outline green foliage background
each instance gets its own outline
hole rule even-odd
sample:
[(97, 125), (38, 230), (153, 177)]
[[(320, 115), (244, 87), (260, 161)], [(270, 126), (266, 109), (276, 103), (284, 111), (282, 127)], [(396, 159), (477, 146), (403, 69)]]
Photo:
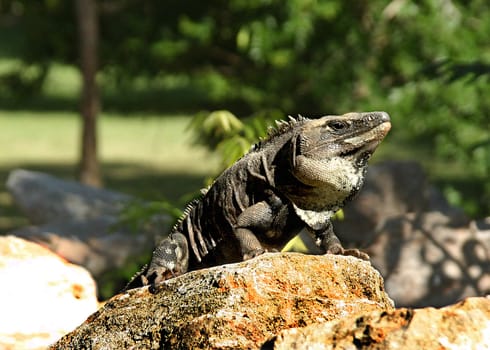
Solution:
[[(214, 0), (203, 2), (183, 0), (100, 0), (101, 62), (100, 76), (105, 108), (125, 109), (139, 108), (157, 110), (180, 109), (194, 113), (200, 110), (226, 110), (240, 117), (255, 116), (253, 123), (261, 124), (259, 115), (302, 114), (312, 116), (343, 113), (352, 110), (386, 110), (392, 115), (394, 127), (392, 133), (397, 140), (398, 152), (425, 163), (451, 200), (475, 216), (490, 214), (490, 83), (490, 3), (486, 0), (375, 0), (371, 1), (335, 0)], [(16, 58), (16, 64), (0, 71), (0, 102), (15, 109), (28, 97), (38, 93), (51, 66), (56, 63), (76, 64), (77, 50), (73, 3), (61, 0), (2, 0), (0, 4), (1, 25), (3, 29), (0, 51), (3, 57)], [(254, 128), (237, 133), (220, 146), (226, 163), (245, 148)], [(472, 200), (463, 200), (467, 193), (473, 194)], [(213, 137), (207, 140), (213, 146)], [(128, 97), (117, 100), (114, 96)]]

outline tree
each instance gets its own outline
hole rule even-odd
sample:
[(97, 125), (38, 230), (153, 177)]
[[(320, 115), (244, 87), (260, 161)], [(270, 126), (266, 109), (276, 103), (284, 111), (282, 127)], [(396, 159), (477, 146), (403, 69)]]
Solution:
[(80, 109), (82, 120), (81, 154), (79, 166), (79, 177), (81, 182), (90, 185), (98, 187), (102, 185), (100, 170), (97, 154), (97, 116), (100, 105), (96, 76), (98, 63), (97, 51), (98, 41), (98, 32), (97, 9), (95, 0), (75, 0), (76, 14), (79, 31), (79, 42), (80, 64), (83, 80)]

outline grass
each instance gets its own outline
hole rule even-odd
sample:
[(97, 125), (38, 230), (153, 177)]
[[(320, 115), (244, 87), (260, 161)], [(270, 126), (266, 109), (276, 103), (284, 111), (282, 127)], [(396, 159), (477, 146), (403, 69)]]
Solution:
[[(102, 114), (100, 118), (99, 131), (100, 142), (99, 146), (101, 163), (106, 187), (148, 199), (165, 199), (175, 202), (185, 195), (202, 186), (205, 178), (216, 172), (219, 163), (215, 156), (209, 154), (201, 147), (191, 146), (190, 135), (185, 129), (191, 117), (180, 115), (142, 115), (132, 114), (131, 117), (113, 114)], [(20, 213), (13, 206), (12, 201), (4, 186), (9, 173), (12, 169), (21, 168), (43, 171), (68, 179), (75, 179), (79, 145), (79, 117), (73, 112), (64, 112), (0, 111), (0, 128), (2, 135), (0, 139), (0, 224), (0, 234), (27, 223)]]

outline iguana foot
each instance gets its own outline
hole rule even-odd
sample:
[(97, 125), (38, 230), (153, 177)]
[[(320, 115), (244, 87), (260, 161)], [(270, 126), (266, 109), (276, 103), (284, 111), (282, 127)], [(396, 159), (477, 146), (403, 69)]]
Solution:
[(369, 260), (369, 255), (357, 249), (345, 249), (338, 238), (335, 234), (332, 226), (330, 222), (329, 223), (325, 230), (315, 231), (314, 230), (310, 231), (316, 236), (317, 241), (317, 245), (324, 249), (327, 254), (331, 254), (349, 256), (353, 256), (363, 260)]
[(367, 253), (363, 252), (358, 249), (344, 249), (344, 252), (343, 250), (342, 255), (349, 256), (353, 256), (363, 260), (369, 261), (370, 259), (369, 255)]
[(345, 249), (339, 244), (334, 244), (327, 250), (326, 254), (331, 254), (349, 256), (353, 256), (360, 259), (364, 260), (369, 261), (370, 259), (369, 255), (357, 249)]

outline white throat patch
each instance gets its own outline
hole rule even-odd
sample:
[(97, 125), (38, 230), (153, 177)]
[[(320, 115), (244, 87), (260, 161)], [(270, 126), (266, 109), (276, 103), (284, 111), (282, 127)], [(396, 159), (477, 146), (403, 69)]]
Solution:
[(319, 230), (325, 228), (328, 224), (331, 217), (333, 216), (334, 212), (330, 210), (317, 212), (319, 211), (307, 210), (297, 207), (293, 202), (293, 206), (296, 213), (300, 218), (304, 222), (310, 227), (315, 230)]

